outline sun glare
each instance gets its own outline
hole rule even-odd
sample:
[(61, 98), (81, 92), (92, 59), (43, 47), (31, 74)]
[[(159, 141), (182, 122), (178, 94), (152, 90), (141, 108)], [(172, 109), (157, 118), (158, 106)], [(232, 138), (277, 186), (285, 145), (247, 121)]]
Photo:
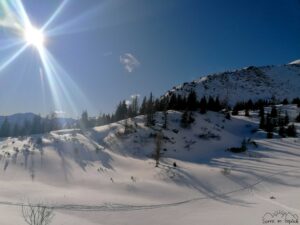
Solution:
[(39, 48), (43, 46), (45, 40), (44, 35), (42, 31), (32, 26), (26, 28), (24, 34), (25, 42), (26, 40), (27, 44), (31, 45), (37, 48)]

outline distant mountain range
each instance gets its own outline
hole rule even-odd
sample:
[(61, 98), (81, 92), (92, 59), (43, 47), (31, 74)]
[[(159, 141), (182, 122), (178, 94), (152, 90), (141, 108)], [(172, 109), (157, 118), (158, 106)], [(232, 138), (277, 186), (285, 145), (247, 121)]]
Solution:
[(227, 101), (231, 106), (237, 102), (242, 101), (262, 99), (269, 99), (273, 97), (277, 99), (283, 99), (285, 98), (292, 99), (300, 96), (300, 60), (296, 60), (288, 64), (277, 66), (268, 66), (258, 67), (252, 66), (238, 70), (219, 73), (205, 76), (191, 82), (184, 83), (173, 88), (165, 94), (166, 96), (174, 94), (185, 96), (192, 91), (196, 92), (199, 99), (203, 96), (209, 97), (210, 96), (215, 97), (219, 96), (220, 100)]
[[(40, 116), (33, 113), (16, 113), (18, 114), (14, 114), (6, 116), (0, 116), (0, 125), (2, 124), (5, 119), (6, 117), (11, 125), (17, 124), (20, 125), (23, 125), (26, 120), (30, 122), (32, 122), (34, 117), (38, 116)], [(58, 118), (60, 117), (56, 118), (57, 122), (63, 127), (67, 125), (68, 124), (73, 124), (77, 121), (75, 119), (69, 118)], [(44, 117), (43, 119), (45, 119)]]

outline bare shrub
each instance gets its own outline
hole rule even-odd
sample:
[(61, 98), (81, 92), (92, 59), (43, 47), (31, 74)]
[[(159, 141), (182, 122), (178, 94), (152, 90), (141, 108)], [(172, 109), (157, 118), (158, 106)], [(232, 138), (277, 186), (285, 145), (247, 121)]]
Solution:
[(28, 225), (49, 225), (54, 217), (53, 208), (51, 208), (41, 204), (33, 205), (35, 204), (28, 203), (27, 205), (23, 205), (22, 208), (22, 215), (25, 221)]

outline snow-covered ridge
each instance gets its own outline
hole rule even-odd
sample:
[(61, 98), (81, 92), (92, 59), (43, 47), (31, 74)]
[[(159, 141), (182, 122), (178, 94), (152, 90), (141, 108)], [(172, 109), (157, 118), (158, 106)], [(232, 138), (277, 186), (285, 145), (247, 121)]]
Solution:
[(199, 98), (203, 96), (209, 96), (218, 97), (222, 100), (227, 102), (232, 105), (239, 101), (246, 101), (250, 99), (254, 100), (263, 99), (268, 99), (275, 97), (278, 99), (282, 99), (286, 98), (291, 99), (300, 96), (300, 60), (297, 60), (287, 65), (256, 67), (252, 66), (242, 69), (233, 71), (214, 74), (202, 77), (191, 82), (187, 82), (173, 88), (164, 95), (168, 96), (174, 94), (183, 95), (187, 95), (190, 91), (194, 90)]
[(295, 60), (289, 63), (291, 65), (300, 65), (300, 59), (296, 60)]

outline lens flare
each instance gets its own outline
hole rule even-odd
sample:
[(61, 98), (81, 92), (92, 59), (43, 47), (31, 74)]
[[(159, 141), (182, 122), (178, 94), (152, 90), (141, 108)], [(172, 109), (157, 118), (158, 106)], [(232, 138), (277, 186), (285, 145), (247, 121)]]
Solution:
[(41, 48), (43, 45), (45, 40), (44, 35), (42, 31), (32, 26), (29, 26), (29, 27), (25, 29), (24, 36), (24, 38), (28, 45), (31, 45), (37, 48)]

